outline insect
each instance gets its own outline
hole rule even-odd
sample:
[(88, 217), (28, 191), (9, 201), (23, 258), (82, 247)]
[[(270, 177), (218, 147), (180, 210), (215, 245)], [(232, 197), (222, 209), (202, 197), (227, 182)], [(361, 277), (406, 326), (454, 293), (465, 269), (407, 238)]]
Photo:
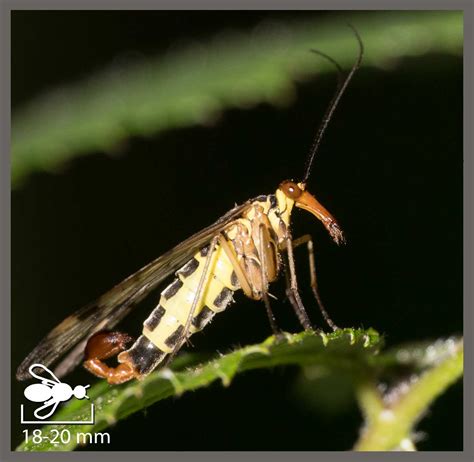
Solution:
[[(40, 383), (30, 384), (24, 391), (24, 396), (30, 401), (39, 403), (44, 401), (44, 405), (33, 411), (36, 418), (42, 420), (46, 419), (54, 413), (59, 403), (67, 401), (73, 396), (80, 400), (85, 398), (89, 399), (85, 391), (90, 385), (83, 386), (78, 384), (73, 390), (69, 384), (63, 383), (46, 367), (41, 364), (34, 364), (29, 367), (29, 374), (38, 379)], [(36, 368), (42, 369), (52, 377), (52, 379), (48, 379), (33, 372)], [(41, 413), (41, 411), (46, 410), (51, 407), (47, 413)]]
[[(363, 54), (363, 44), (358, 33), (354, 30), (359, 46), (358, 58), (345, 77), (338, 63), (324, 53), (313, 50), (333, 63), (339, 70), (339, 82), (336, 92), (327, 109), (310, 150), (304, 175), (301, 181), (283, 181), (273, 194), (259, 196), (235, 207), (210, 226), (195, 234), (120, 283), (98, 299), (72, 314), (49, 333), (19, 366), (16, 377), (20, 380), (27, 378), (28, 366), (34, 362), (49, 365), (63, 358), (54, 371), (60, 378), (71, 370), (84, 358), (84, 368), (114, 385), (135, 378), (141, 379), (160, 365), (167, 364), (192, 334), (203, 329), (217, 313), (222, 312), (231, 302), (235, 291), (242, 290), (248, 298), (263, 301), (274, 335), (280, 333), (271, 309), (268, 288), (283, 269), (287, 279), (287, 296), (304, 329), (313, 329), (298, 291), (293, 252), (294, 247), (304, 244), (308, 246), (312, 289), (324, 318), (332, 328), (336, 329), (323, 306), (317, 288), (312, 239), (309, 234), (293, 241), (291, 233), (290, 220), (294, 206), (308, 211), (321, 221), (331, 237), (338, 244), (345, 242), (342, 230), (334, 218), (306, 188), (312, 165), (323, 135), (345, 89), (360, 65)], [(176, 279), (161, 292), (159, 303), (143, 324), (142, 334), (127, 348), (132, 340), (127, 334), (111, 330), (145, 296), (174, 272)], [(116, 356), (118, 360), (117, 367), (110, 367), (103, 361)]]

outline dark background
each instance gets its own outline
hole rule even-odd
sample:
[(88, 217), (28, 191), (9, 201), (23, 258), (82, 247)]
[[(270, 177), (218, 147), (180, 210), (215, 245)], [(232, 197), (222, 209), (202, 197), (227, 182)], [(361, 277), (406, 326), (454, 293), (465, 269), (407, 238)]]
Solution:
[[(327, 131), (308, 189), (337, 217), (347, 235), (348, 245), (338, 249), (311, 215), (299, 212), (293, 215), (294, 236), (310, 232), (316, 240), (321, 292), (332, 317), (340, 326), (373, 327), (385, 335), (388, 347), (406, 341), (431, 339), (462, 333), (462, 58), (433, 54), (401, 61), (387, 72), (364, 67), (356, 76)], [(246, 110), (228, 110), (211, 126), (168, 131), (155, 137), (129, 139), (119, 155), (100, 152), (74, 160), (58, 174), (36, 174), (12, 194), (12, 364), (13, 368), (57, 322), (172, 246), (212, 222), (235, 204), (254, 196), (273, 192), (281, 180), (302, 175), (307, 149), (336, 84), (334, 75), (297, 85), (297, 99), (290, 107), (278, 108), (265, 104)], [(292, 391), (297, 367), (244, 373), (226, 390), (220, 384), (159, 403), (111, 428), (112, 450), (348, 450), (356, 440), (361, 419), (355, 403), (338, 416), (308, 409)], [(88, 76), (125, 56), (152, 57), (179, 43), (206, 39), (228, 28), (250, 31), (263, 20), (292, 21), (309, 13), (279, 12), (15, 12), (12, 16), (12, 111), (50, 88)], [(233, 346), (259, 342), (271, 334), (262, 304), (237, 296), (237, 302), (192, 341), (197, 351), (227, 351)], [(428, 435), (417, 446), (422, 450), (462, 450), (462, 386), (458, 383), (437, 401), (417, 428)], [(273, 303), (280, 326), (289, 331), (300, 330), (288, 302)], [(151, 304), (140, 308), (124, 324), (131, 334), (138, 335)], [(13, 445), (22, 439), (15, 413), (24, 385), (13, 382)], [(307, 281), (306, 254), (297, 250), (300, 281)], [(307, 293), (303, 293), (315, 324), (323, 324)], [(272, 291), (283, 300), (283, 286), (278, 283)], [(90, 379), (83, 371), (76, 372), (79, 384)], [(312, 13), (324, 20), (336, 13)]]

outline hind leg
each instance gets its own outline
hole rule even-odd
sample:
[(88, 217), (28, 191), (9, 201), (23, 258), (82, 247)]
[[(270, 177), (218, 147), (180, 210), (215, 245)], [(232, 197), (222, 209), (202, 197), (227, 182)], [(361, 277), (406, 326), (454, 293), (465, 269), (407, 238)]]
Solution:
[(109, 384), (119, 384), (130, 380), (138, 376), (133, 365), (127, 360), (115, 367), (110, 367), (102, 361), (110, 358), (125, 350), (127, 344), (131, 342), (132, 338), (127, 334), (119, 332), (98, 332), (89, 338), (85, 350), (85, 359), (83, 366), (90, 372), (98, 377), (106, 379)]

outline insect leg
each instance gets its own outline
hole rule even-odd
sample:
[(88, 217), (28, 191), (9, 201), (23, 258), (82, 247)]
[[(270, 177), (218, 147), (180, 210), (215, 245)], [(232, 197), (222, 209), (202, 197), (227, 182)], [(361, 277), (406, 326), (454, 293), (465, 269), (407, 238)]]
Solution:
[(288, 265), (285, 265), (285, 273), (287, 273), (287, 295), (294, 309), (301, 324), (305, 330), (312, 330), (312, 325), (305, 309), (298, 291), (294, 258), (292, 240), (291, 234), (288, 228), (287, 232), (286, 243), (286, 248), (288, 260)]
[(287, 268), (287, 262), (286, 262), (284, 267), (284, 271), (286, 283), (286, 288), (287, 286), (286, 293), (287, 299), (289, 300), (292, 306), (297, 314), (299, 319), (299, 317), (298, 313), (299, 309), (299, 308), (296, 302), (292, 293), (289, 288), (291, 283), (290, 284), (290, 279), (289, 272)]
[(250, 298), (254, 298), (254, 297), (251, 285), (245, 273), (245, 272), (225, 237), (221, 233), (218, 238), (221, 246), (232, 265), (242, 289), (246, 296)]
[(307, 234), (302, 236), (294, 241), (293, 242), (294, 248), (306, 243), (307, 247), (309, 260), (310, 280), (310, 285), (314, 296), (317, 302), (320, 309), (322, 315), (327, 324), (335, 331), (340, 328), (333, 322), (324, 306), (318, 289), (316, 268), (315, 261), (314, 244), (311, 235)]
[[(268, 294), (268, 279), (267, 275), (268, 266), (267, 257), (265, 246), (269, 241), (269, 236), (262, 235), (266, 229), (263, 224), (259, 226), (259, 238), (261, 245), (259, 251), (262, 256), (260, 264), (263, 290), (262, 291), (262, 298), (264, 302), (271, 327), (275, 336), (280, 336), (281, 332), (276, 323), (270, 304)], [(221, 234), (219, 237), (219, 242), (230, 261), (236, 274), (242, 289), (246, 296), (250, 298), (255, 298), (249, 281), (241, 265), (224, 236)]]
[(184, 328), (181, 335), (177, 341), (175, 346), (166, 360), (165, 365), (167, 365), (171, 362), (186, 340), (188, 336), (194, 314), (199, 303), (203, 295), (211, 272), (209, 271), (211, 262), (214, 255), (214, 250), (220, 236), (215, 236), (212, 240), (210, 245), (208, 254), (206, 258), (202, 274), (200, 278), (199, 282)]
[[(261, 259), (260, 270), (261, 268), (262, 290), (262, 298), (264, 302), (269, 321), (274, 335), (276, 337), (281, 336), (281, 332), (276, 322), (270, 303), (268, 295), (268, 288), (269, 284), (268, 279), (268, 269), (270, 263), (267, 259), (267, 255), (268, 247), (270, 243), (270, 239), (267, 228), (263, 224), (259, 224), (259, 251)], [(271, 272), (275, 272), (273, 268)]]

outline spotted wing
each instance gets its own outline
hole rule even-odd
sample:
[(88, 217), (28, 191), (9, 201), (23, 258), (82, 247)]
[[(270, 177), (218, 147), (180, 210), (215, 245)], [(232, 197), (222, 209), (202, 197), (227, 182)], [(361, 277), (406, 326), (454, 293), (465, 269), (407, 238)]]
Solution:
[(40, 363), (47, 367), (70, 352), (59, 364), (54, 371), (57, 377), (62, 377), (73, 369), (82, 359), (85, 344), (90, 336), (101, 330), (112, 328), (128, 314), (138, 302), (154, 289), (167, 277), (187, 262), (193, 255), (231, 222), (242, 214), (252, 201), (250, 200), (245, 203), (235, 207), (213, 224), (190, 237), (127, 278), (93, 302), (83, 307), (68, 317), (52, 330), (33, 350), (23, 361), (18, 368), (16, 374), (17, 380), (24, 380), (30, 378), (28, 371), (29, 366), (34, 363)]

